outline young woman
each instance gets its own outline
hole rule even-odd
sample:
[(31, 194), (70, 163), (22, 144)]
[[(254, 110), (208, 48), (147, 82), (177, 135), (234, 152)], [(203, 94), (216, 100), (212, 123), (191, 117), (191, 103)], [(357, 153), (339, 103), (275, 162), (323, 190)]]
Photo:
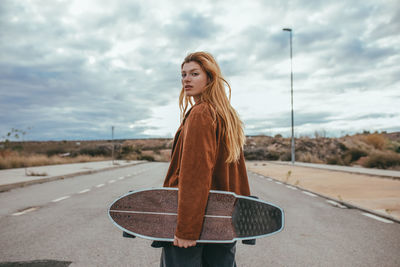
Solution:
[[(242, 149), (245, 141), (242, 123), (237, 114), (230, 104), (231, 89), (228, 83), (222, 76), (220, 68), (211, 54), (204, 52), (196, 52), (188, 55), (184, 60), (181, 66), (182, 82), (182, 90), (180, 94), (179, 101), (182, 122), (175, 136), (172, 151), (171, 162), (164, 183), (164, 187), (178, 187), (178, 211), (177, 226), (173, 245), (164, 246), (161, 257), (161, 266), (236, 266), (235, 259), (235, 243), (229, 244), (195, 244), (201, 232), (209, 190), (217, 190), (230, 191), (240, 195), (249, 196), (250, 192), (244, 158)], [(229, 88), (229, 98), (226, 96), (225, 85)], [(191, 107), (188, 111), (189, 103)]]

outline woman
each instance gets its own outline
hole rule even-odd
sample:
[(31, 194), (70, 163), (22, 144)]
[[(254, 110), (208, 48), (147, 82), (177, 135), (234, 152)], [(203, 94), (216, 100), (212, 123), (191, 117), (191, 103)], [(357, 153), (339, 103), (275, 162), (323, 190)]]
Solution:
[[(219, 66), (211, 54), (204, 52), (196, 52), (187, 56), (181, 66), (182, 82), (182, 90), (180, 94), (179, 101), (182, 122), (175, 136), (172, 151), (171, 162), (164, 183), (164, 187), (179, 187), (177, 226), (173, 246), (165, 246), (162, 251), (161, 266), (236, 266), (235, 259), (235, 243), (229, 244), (195, 244), (201, 232), (209, 190), (217, 190), (230, 191), (240, 195), (250, 196), (250, 192), (242, 148), (245, 140), (242, 124), (236, 112), (229, 103), (231, 89), (228, 83), (222, 76)], [(229, 100), (226, 94), (224, 84), (229, 88)], [(189, 104), (191, 108), (187, 111)]]

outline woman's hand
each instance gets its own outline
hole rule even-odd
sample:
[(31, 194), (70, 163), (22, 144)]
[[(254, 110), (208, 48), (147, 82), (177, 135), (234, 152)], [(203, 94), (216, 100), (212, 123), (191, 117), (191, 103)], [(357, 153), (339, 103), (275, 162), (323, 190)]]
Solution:
[(181, 248), (186, 248), (191, 247), (196, 245), (196, 240), (191, 240), (181, 239), (175, 236), (174, 235), (174, 240), (173, 245), (176, 246), (180, 247)]

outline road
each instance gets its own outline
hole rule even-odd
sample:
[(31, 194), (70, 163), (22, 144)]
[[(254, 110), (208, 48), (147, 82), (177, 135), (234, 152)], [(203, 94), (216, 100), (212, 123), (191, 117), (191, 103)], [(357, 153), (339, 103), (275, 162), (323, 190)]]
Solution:
[[(161, 185), (168, 166), (168, 163), (147, 163), (144, 164), (30, 186), (0, 193), (0, 266), (10, 262), (48, 260), (49, 266), (79, 266), (159, 266), (160, 249), (150, 248), (151, 241), (138, 238), (134, 239), (122, 238), (122, 233), (110, 221), (105, 212), (112, 201), (129, 190), (150, 187), (157, 187)], [(291, 188), (262, 176), (249, 173), (252, 194), (277, 205), (285, 209), (286, 221), (285, 228), (281, 233), (258, 240), (256, 246), (237, 244), (237, 266), (400, 266), (400, 224), (382, 221), (366, 216), (359, 210), (338, 207), (322, 198)]]

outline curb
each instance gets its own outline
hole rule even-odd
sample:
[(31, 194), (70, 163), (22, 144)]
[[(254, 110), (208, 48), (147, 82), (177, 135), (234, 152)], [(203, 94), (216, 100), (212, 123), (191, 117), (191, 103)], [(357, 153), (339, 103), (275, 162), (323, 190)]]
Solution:
[(92, 170), (84, 171), (57, 176), (47, 177), (39, 179), (21, 182), (14, 183), (10, 184), (0, 185), (0, 193), (8, 191), (17, 188), (29, 186), (31, 185), (44, 183), (68, 178), (72, 178), (74, 177), (83, 175), (96, 173), (109, 170), (120, 168), (129, 167), (141, 164), (147, 163), (147, 161), (142, 161), (144, 162), (138, 162), (121, 166), (115, 166), (103, 168), (95, 170)]
[(312, 193), (322, 198), (330, 200), (338, 203), (350, 209), (355, 209), (369, 213), (392, 221), (398, 223), (400, 223), (400, 219), (398, 219), (389, 215), (380, 213), (373, 210), (372, 210), (343, 201), (333, 198), (327, 196), (319, 193), (314, 192), (292, 184), (287, 183), (269, 176), (267, 176), (257, 173), (253, 171), (248, 171), (250, 172), (257, 175), (277, 181), (285, 185), (291, 186), (296, 188), (299, 190), (307, 192)]

